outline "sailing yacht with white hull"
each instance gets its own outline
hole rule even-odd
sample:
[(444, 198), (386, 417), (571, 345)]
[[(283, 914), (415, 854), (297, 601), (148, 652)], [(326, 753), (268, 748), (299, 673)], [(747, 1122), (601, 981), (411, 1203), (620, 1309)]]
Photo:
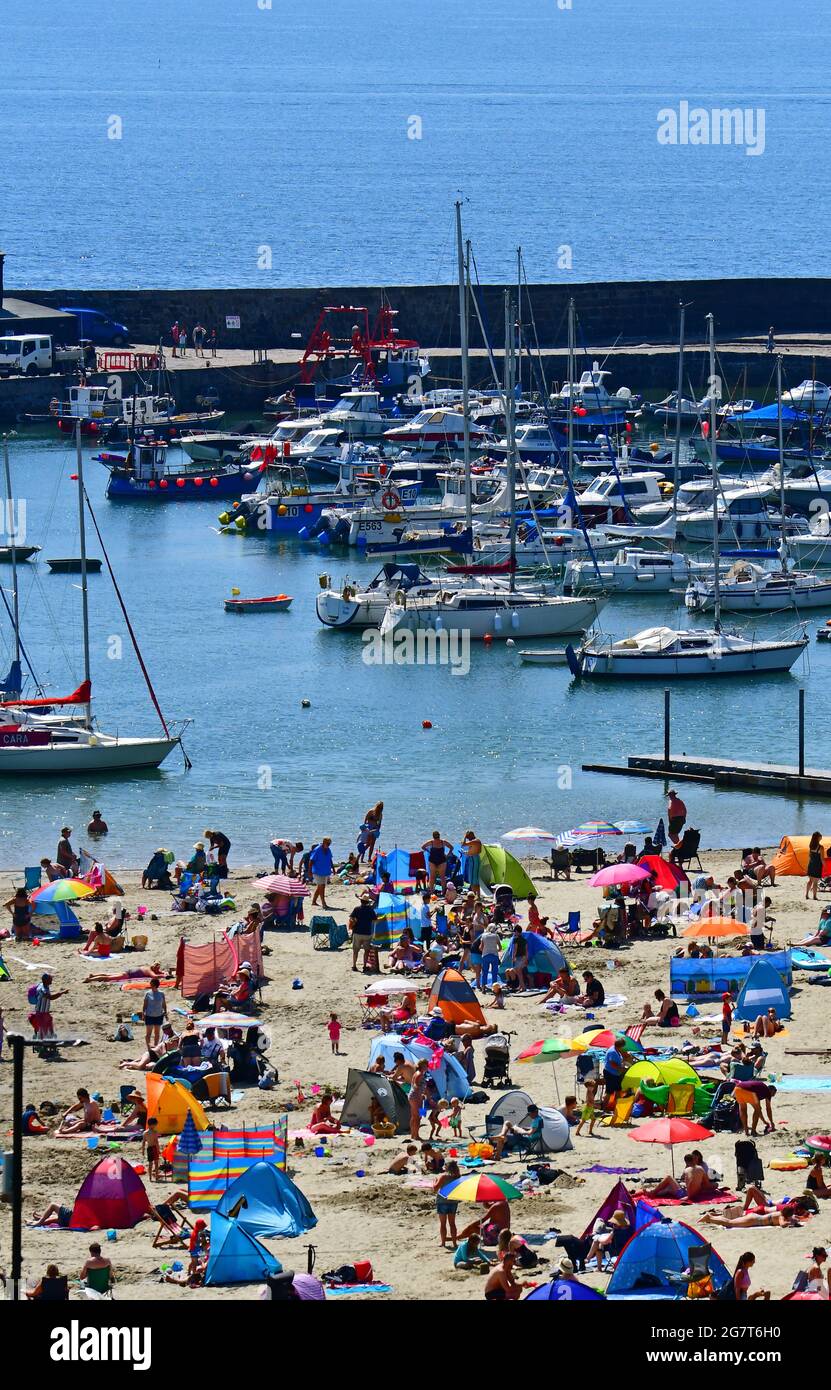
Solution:
[[(713, 604), (715, 615), (714, 628), (707, 630), (681, 630), (668, 627), (653, 627), (622, 639), (591, 637), (577, 650), (569, 645), (566, 649), (569, 665), (574, 677), (622, 679), (645, 678), (669, 679), (703, 676), (750, 675), (789, 671), (809, 641), (804, 629), (798, 638), (770, 642), (723, 632), (721, 625), (721, 578), (718, 543), (718, 506), (716, 438), (716, 397), (713, 391), (710, 398), (710, 439), (713, 482)], [(708, 315), (710, 350), (710, 379), (716, 380), (714, 320)]]
[[(90, 506), (84, 489), (80, 421), (76, 426), (77, 474), (79, 507), (84, 681), (70, 696), (6, 699), (0, 703), (0, 775), (57, 775), (102, 773), (159, 767), (176, 745), (181, 743), (182, 725), (175, 732), (163, 717), (143, 662), (115, 580), (110, 572), (152, 701), (162, 725), (162, 734), (154, 737), (112, 735), (98, 729), (93, 722), (87, 572), (85, 506)], [(15, 581), (15, 639), (19, 653), (19, 629), (17, 625), (17, 598)], [(97, 524), (90, 508), (90, 515), (97, 530)]]

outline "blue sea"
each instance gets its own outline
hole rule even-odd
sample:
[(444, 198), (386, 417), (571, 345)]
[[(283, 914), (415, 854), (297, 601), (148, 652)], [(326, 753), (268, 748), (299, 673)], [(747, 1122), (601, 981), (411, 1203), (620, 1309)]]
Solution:
[[(320, 0), (297, 6), (274, 0), (89, 0), (80, 8), (63, 0), (3, 0), (0, 51), (3, 115), (0, 125), (0, 242), (8, 252), (8, 284), (20, 287), (347, 285), (442, 282), (454, 278), (453, 201), (461, 196), (482, 280), (513, 279), (516, 247), (522, 245), (529, 279), (538, 281), (831, 274), (827, 161), (831, 114), (827, 75), (831, 14), (827, 0), (570, 0), (420, 0), (411, 6), (384, 0)], [(686, 102), (691, 109), (734, 108), (765, 112), (764, 153), (753, 157), (740, 147), (659, 144), (658, 113)], [(571, 247), (571, 269), (562, 268), (560, 247)]]
[[(425, 0), (412, 7), (375, 0), (318, 0), (304, 7), (247, 0), (3, 1), (0, 49), (0, 242), (8, 252), (7, 283), (20, 288), (371, 284), (446, 281), (454, 277), (453, 201), (460, 196), (482, 280), (512, 278), (520, 244), (530, 280), (830, 274), (827, 69), (831, 16), (827, 0), (639, 1)], [(272, 834), (331, 835), (344, 855), (367, 806), (383, 798), (387, 841), (412, 846), (435, 828), (454, 838), (472, 826), (489, 840), (522, 823), (562, 831), (589, 817), (659, 819), (662, 784), (581, 774), (580, 765), (660, 746), (661, 690), (575, 687), (564, 670), (522, 667), (510, 648), (476, 649), (468, 678), (443, 669), (365, 666), (359, 638), (321, 630), (313, 611), (319, 572), (360, 568), (292, 545), (219, 536), (211, 504), (150, 508), (105, 503), (103, 468), (89, 461), (89, 488), (165, 712), (194, 720), (186, 739), (192, 772), (175, 755), (159, 774), (92, 785), (35, 783), (0, 785), (0, 865), (19, 866), (53, 849), (62, 823), (81, 828), (98, 805), (113, 829), (106, 850), (113, 865), (136, 864), (160, 843), (182, 853), (212, 824), (227, 830), (239, 859), (265, 863)], [(754, 683), (697, 683), (675, 695), (673, 747), (736, 756), (795, 759), (797, 686), (807, 683), (809, 762), (828, 763), (831, 649), (811, 645), (810, 670)], [(55, 436), (24, 429), (11, 446), (16, 487), (28, 506), (28, 535), (50, 555), (77, 551), (72, 449)], [(24, 642), (46, 686), (74, 688), (81, 676), (78, 580), (52, 577), (41, 562), (21, 576)], [(152, 732), (156, 720), (126, 641), (123, 660), (109, 658), (124, 625), (105, 574), (92, 580), (93, 678), (103, 728)], [(689, 787), (686, 799), (707, 843), (775, 842), (784, 831), (826, 828), (827, 807)], [(742, 107), (764, 115), (764, 154), (748, 155), (745, 147), (658, 143), (659, 112), (689, 108)], [(283, 589), (295, 597), (290, 613), (240, 619), (222, 612), (232, 586), (252, 595)], [(610, 604), (603, 626), (620, 633), (674, 617), (673, 601)], [(8, 656), (10, 627), (0, 612), (0, 661)]]
[[(268, 842), (273, 835), (297, 835), (306, 842), (328, 832), (344, 857), (355, 844), (357, 826), (368, 807), (384, 799), (386, 844), (419, 845), (435, 827), (454, 840), (472, 827), (489, 840), (528, 823), (559, 833), (589, 819), (637, 818), (652, 826), (663, 812), (663, 784), (580, 772), (583, 762), (622, 762), (628, 753), (661, 750), (663, 695), (660, 683), (615, 692), (591, 682), (575, 686), (566, 669), (521, 665), (515, 648), (473, 644), (470, 675), (454, 676), (448, 667), (365, 665), (360, 635), (322, 629), (313, 610), (319, 575), (372, 577), (376, 564), (287, 542), (219, 535), (212, 504), (121, 504), (105, 501), (106, 470), (85, 450), (87, 487), (163, 710), (168, 718), (193, 718), (184, 742), (194, 767), (187, 773), (177, 750), (159, 772), (92, 782), (4, 781), (0, 784), (0, 866), (17, 868), (53, 850), (62, 824), (81, 830), (98, 807), (111, 827), (105, 853), (113, 866), (135, 865), (161, 844), (182, 854), (211, 826), (229, 833), (238, 862), (269, 864)], [(26, 540), (43, 546), (41, 560), (20, 569), (21, 625), (28, 654), (42, 684), (55, 693), (72, 691), (82, 678), (79, 577), (51, 575), (44, 559), (78, 552), (74, 445), (64, 437), (23, 428), (11, 447), (15, 489), (26, 504)], [(798, 687), (806, 685), (808, 764), (827, 765), (831, 693), (831, 645), (811, 644), (808, 663), (789, 676), (680, 685), (673, 696), (673, 750), (795, 762)], [(99, 725), (109, 732), (154, 733), (158, 728), (108, 576), (90, 576), (93, 687)], [(827, 829), (828, 807), (768, 795), (720, 792), (690, 785), (683, 794), (706, 845), (775, 844), (784, 832)], [(601, 615), (604, 630), (620, 634), (681, 617), (675, 598), (613, 600)], [(289, 612), (241, 617), (224, 613), (223, 600), (236, 586), (245, 596), (287, 591), (295, 600)], [(10, 656), (9, 624), (0, 613), (0, 667)], [(759, 619), (759, 631), (779, 632), (791, 618)], [(4, 565), (0, 578), (8, 595), (10, 572)]]

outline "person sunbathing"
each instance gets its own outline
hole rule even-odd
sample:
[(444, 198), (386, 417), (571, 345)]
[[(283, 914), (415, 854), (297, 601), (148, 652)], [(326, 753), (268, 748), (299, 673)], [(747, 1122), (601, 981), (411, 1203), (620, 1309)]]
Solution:
[(542, 1001), (543, 1004), (554, 998), (576, 999), (580, 993), (579, 981), (574, 977), (567, 966), (558, 971)]
[(774, 1210), (747, 1212), (740, 1216), (728, 1216), (718, 1211), (708, 1211), (700, 1218), (701, 1224), (713, 1224), (726, 1229), (747, 1229), (763, 1227), (792, 1228), (800, 1226), (798, 1222), (788, 1209)]
[(694, 1155), (690, 1153), (684, 1156), (685, 1167), (680, 1181), (669, 1175), (665, 1176), (657, 1185), (649, 1188), (649, 1199), (653, 1200), (661, 1197), (678, 1198), (694, 1201), (699, 1201), (714, 1194), (717, 1189), (715, 1184), (702, 1164), (695, 1161)]
[(88, 935), (85, 945), (78, 953), (82, 956), (95, 956), (101, 958), (109, 958), (112, 947), (112, 940), (105, 930), (103, 924), (97, 923)]
[(82, 1087), (76, 1091), (77, 1101), (67, 1109), (62, 1118), (55, 1137), (61, 1137), (86, 1132), (94, 1132), (102, 1120), (102, 1114), (99, 1103), (92, 1099), (88, 1091)]
[(174, 1031), (171, 1023), (162, 1024), (161, 1035), (161, 1040), (158, 1046), (149, 1048), (136, 1060), (123, 1060), (119, 1065), (119, 1069), (150, 1071), (162, 1057), (178, 1049), (179, 1040)]
[(84, 978), (84, 983), (95, 982), (125, 982), (134, 980), (167, 979), (173, 979), (174, 971), (163, 968), (157, 961), (150, 966), (144, 966), (116, 973), (96, 973), (88, 975)]
[(823, 907), (816, 931), (812, 935), (795, 944), (805, 946), (817, 946), (824, 947), (831, 946), (831, 905)]

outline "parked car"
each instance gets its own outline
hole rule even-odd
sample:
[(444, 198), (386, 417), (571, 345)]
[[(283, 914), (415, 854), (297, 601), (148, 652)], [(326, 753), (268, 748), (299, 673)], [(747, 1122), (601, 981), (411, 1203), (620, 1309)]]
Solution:
[(75, 315), (78, 322), (79, 338), (90, 339), (95, 345), (120, 347), (126, 345), (130, 340), (129, 330), (125, 325), (110, 318), (99, 310), (81, 307), (62, 307), (60, 311)]

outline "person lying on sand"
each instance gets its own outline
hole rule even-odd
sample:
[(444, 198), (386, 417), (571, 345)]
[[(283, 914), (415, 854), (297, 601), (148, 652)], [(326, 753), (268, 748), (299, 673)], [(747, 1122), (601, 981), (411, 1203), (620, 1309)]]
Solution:
[(84, 983), (95, 982), (124, 982), (141, 979), (173, 979), (174, 971), (163, 968), (157, 961), (150, 966), (143, 966), (114, 974), (110, 973), (96, 973), (88, 975), (84, 978)]
[(161, 1030), (161, 1043), (156, 1047), (148, 1048), (138, 1059), (121, 1061), (119, 1065), (120, 1069), (126, 1069), (147, 1071), (152, 1069), (162, 1056), (166, 1055), (178, 1049), (179, 1040), (174, 1032), (172, 1024), (164, 1023)]
[(740, 1216), (729, 1217), (720, 1212), (712, 1211), (707, 1212), (699, 1218), (702, 1224), (713, 1224), (726, 1229), (747, 1229), (761, 1227), (794, 1228), (800, 1225), (788, 1210), (772, 1210), (761, 1212), (747, 1212)]
[(85, 1132), (94, 1132), (102, 1120), (102, 1113), (98, 1102), (92, 1099), (89, 1092), (83, 1088), (79, 1088), (76, 1093), (77, 1099), (75, 1103), (67, 1109), (62, 1118), (55, 1137), (60, 1137)]

